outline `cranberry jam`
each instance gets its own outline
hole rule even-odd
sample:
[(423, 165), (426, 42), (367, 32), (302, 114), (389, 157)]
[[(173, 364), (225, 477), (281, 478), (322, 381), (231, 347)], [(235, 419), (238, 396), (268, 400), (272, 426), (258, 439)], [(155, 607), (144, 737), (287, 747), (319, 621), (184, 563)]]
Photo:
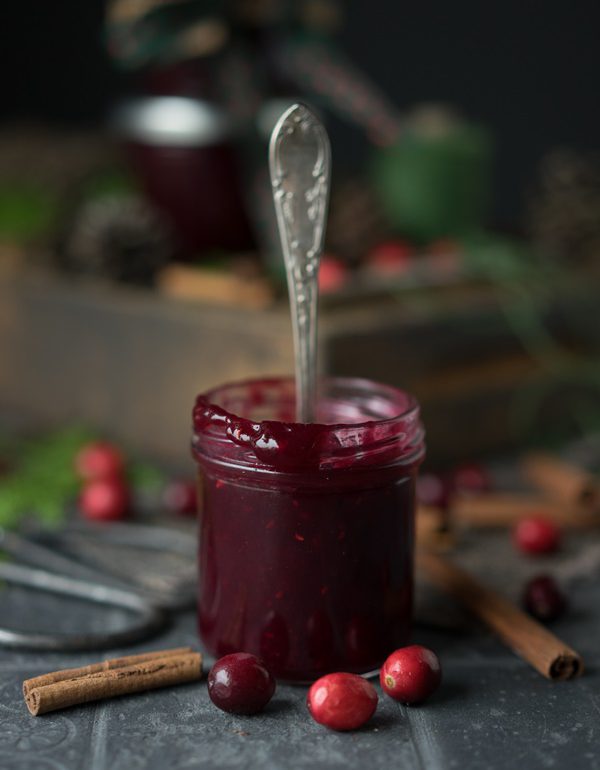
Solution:
[(390, 652), (406, 643), (410, 634), (412, 603), (415, 476), (424, 452), (424, 436), (416, 400), (405, 392), (364, 379), (331, 379), (322, 383), (315, 424), (294, 423), (294, 384), (291, 380), (273, 379), (230, 384), (199, 396), (194, 409), (193, 453), (201, 469), (203, 502), (200, 508), (200, 542), (199, 631), (206, 648), (217, 657), (242, 650), (259, 656), (276, 677), (292, 681), (309, 681), (334, 670), (363, 673), (377, 669)]

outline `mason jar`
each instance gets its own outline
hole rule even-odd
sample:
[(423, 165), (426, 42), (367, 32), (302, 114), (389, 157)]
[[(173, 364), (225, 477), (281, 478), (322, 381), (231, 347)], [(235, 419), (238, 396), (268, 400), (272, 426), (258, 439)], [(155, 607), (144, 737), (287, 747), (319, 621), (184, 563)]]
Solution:
[(412, 615), (415, 478), (424, 453), (424, 434), (415, 397), (395, 388), (364, 379), (326, 379), (320, 386), (316, 424), (295, 423), (295, 388), (291, 379), (262, 379), (226, 385), (198, 396), (193, 413), (193, 453), (199, 466), (202, 491), (199, 526), (199, 584), (198, 613), (199, 633), (207, 651), (217, 657), (240, 650), (259, 655), (275, 676), (288, 681), (311, 681), (330, 671), (366, 673), (376, 670), (390, 652), (409, 641)]

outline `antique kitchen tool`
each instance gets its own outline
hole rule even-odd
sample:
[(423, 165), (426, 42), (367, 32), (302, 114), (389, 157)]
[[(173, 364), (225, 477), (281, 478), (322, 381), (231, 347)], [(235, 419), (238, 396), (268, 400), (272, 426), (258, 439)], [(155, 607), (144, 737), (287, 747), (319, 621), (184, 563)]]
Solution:
[[(193, 606), (195, 593), (195, 541), (184, 533), (163, 527), (112, 523), (109, 527), (71, 524), (58, 534), (25, 536), (0, 529), (0, 551), (12, 556), (12, 561), (0, 561), (0, 579), (36, 590), (59, 594), (99, 604), (118, 607), (134, 614), (135, 618), (121, 628), (109, 631), (69, 634), (20, 630), (0, 626), (0, 645), (52, 651), (77, 651), (121, 646), (139, 641), (157, 632), (167, 624), (169, 612)], [(176, 574), (158, 576), (146, 581), (138, 553), (146, 551), (154, 561), (158, 550), (164, 553), (177, 555), (182, 564)], [(104, 562), (99, 557), (99, 553), (104, 553)]]

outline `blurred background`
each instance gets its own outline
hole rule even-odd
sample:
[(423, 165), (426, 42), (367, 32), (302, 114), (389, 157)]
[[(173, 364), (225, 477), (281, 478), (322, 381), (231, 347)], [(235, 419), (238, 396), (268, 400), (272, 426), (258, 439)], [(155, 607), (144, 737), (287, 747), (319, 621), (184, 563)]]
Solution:
[(600, 14), (596, 3), (478, 4), (256, 0), (90, 0), (55, 3), (6, 3), (0, 138), (0, 411), (43, 427), (86, 426), (172, 466), (188, 464), (189, 417), (195, 393), (229, 379), (292, 372), (292, 349), (285, 287), (269, 188), (266, 151), (270, 129), (286, 106), (299, 98), (317, 109), (332, 135), (334, 174), (327, 245), (321, 268), (320, 354), (322, 373), (365, 376), (405, 387), (421, 400), (428, 434), (429, 462), (438, 467), (531, 446), (555, 446), (600, 429), (600, 332), (597, 321), (600, 293), (600, 179), (597, 32)]

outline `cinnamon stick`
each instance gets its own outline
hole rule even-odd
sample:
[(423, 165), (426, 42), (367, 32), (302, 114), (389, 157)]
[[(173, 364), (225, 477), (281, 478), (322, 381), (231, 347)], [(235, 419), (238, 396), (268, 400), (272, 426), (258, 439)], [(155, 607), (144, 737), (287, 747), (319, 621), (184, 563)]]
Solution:
[(61, 670), (25, 680), (23, 684), (23, 693), (25, 698), (30, 690), (52, 684), (64, 680), (78, 678), (95, 673), (124, 667), (148, 661), (157, 658), (170, 657), (192, 652), (191, 647), (182, 647), (143, 653), (111, 659), (81, 667)]
[(416, 520), (416, 541), (420, 547), (431, 547), (437, 550), (449, 550), (455, 543), (454, 533), (450, 531), (447, 525), (447, 512), (437, 507), (419, 504), (417, 509)]
[[(127, 658), (116, 659), (86, 667), (56, 672), (24, 682), (23, 688), (26, 704), (30, 712), (34, 716), (75, 705), (101, 699), (199, 680), (202, 675), (202, 654), (189, 651), (188, 647), (178, 650), (167, 650), (162, 654), (150, 653), (140, 656), (129, 656), (139, 661), (125, 665), (121, 665)], [(72, 674), (79, 671), (87, 673)], [(143, 656), (145, 660), (138, 659)]]
[(538, 453), (531, 453), (522, 458), (521, 465), (524, 474), (528, 480), (546, 494), (557, 501), (573, 506), (579, 506), (584, 510), (600, 512), (600, 485), (593, 476), (580, 468), (550, 454)]
[(502, 527), (511, 526), (524, 517), (532, 515), (541, 515), (553, 521), (562, 527), (582, 529), (600, 527), (600, 515), (579, 509), (572, 504), (568, 505), (547, 499), (538, 495), (493, 493), (484, 495), (470, 496), (456, 496), (452, 502), (451, 511), (452, 521), (458, 525), (464, 524), (476, 527)]
[(417, 567), (429, 582), (459, 601), (492, 630), (516, 653), (546, 677), (552, 680), (566, 680), (579, 676), (583, 671), (583, 662), (580, 655), (540, 624), (499, 594), (480, 583), (468, 573), (438, 554), (423, 550), (417, 550)]

